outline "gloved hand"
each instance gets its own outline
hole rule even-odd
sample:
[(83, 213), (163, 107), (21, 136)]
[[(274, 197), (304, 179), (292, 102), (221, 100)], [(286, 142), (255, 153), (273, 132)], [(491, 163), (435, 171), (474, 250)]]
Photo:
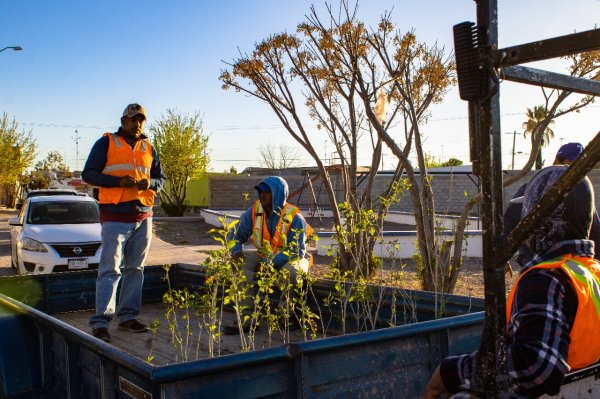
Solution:
[(137, 181), (137, 184), (138, 190), (146, 190), (148, 189), (150, 184), (149, 180), (144, 178), (144, 179)]
[(133, 177), (129, 176), (122, 176), (119, 181), (119, 186), (124, 188), (135, 187), (138, 183)]

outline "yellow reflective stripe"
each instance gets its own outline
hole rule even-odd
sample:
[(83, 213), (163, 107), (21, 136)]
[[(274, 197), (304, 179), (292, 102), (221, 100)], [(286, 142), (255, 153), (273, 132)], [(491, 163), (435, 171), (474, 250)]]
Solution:
[(104, 167), (103, 172), (126, 171), (130, 171), (134, 170), (134, 165), (132, 164), (112, 164), (114, 165), (109, 165)]
[(287, 235), (290, 226), (292, 221), (292, 214), (296, 211), (296, 207), (290, 204), (285, 204), (283, 215), (280, 216), (283, 218), (282, 221), (281, 235)]
[(592, 273), (585, 267), (578, 262), (572, 259), (568, 259), (564, 264), (566, 268), (575, 279), (589, 288), (592, 301), (594, 304), (598, 317), (600, 318), (600, 283), (595, 275)]
[(253, 225), (253, 231), (252, 236), (253, 234), (254, 243), (257, 248), (262, 248), (262, 234), (263, 216), (262, 218), (263, 210), (261, 205), (258, 201), (255, 205), (255, 219)]
[(120, 148), (122, 145), (121, 141), (119, 139), (118, 135), (114, 133), (111, 133), (110, 136), (112, 138), (113, 142), (117, 148)]

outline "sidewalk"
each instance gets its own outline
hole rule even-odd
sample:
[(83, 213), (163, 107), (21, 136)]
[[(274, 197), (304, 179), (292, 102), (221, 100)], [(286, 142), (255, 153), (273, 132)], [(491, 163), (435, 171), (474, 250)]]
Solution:
[[(166, 242), (154, 236), (151, 245), (149, 253), (145, 263), (148, 266), (153, 265), (157, 265), (161, 266), (167, 264), (183, 263), (196, 264), (202, 264), (208, 256), (207, 251), (213, 246), (177, 246)], [(204, 253), (198, 252), (203, 251)]]

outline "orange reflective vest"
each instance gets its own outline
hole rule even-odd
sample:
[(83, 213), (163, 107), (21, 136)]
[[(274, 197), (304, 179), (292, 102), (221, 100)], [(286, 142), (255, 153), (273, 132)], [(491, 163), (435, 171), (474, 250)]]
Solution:
[[(284, 240), (282, 237), (287, 237), (291, 223), (296, 215), (300, 212), (299, 208), (286, 202), (279, 216), (279, 220), (275, 230), (275, 234), (271, 238), (266, 221), (267, 218), (259, 200), (254, 203), (252, 210), (252, 242), (257, 249), (262, 249), (269, 243), (272, 254), (276, 254), (284, 247)], [(305, 240), (312, 235), (313, 231), (312, 227), (306, 223)]]
[[(142, 139), (137, 141), (133, 148), (120, 136), (114, 133), (105, 133), (104, 136), (108, 136), (109, 142), (106, 165), (103, 170), (104, 174), (121, 177), (124, 176), (132, 176), (138, 181), (145, 178), (150, 180), (150, 171), (153, 159), (152, 152), (152, 147), (148, 139)], [(114, 204), (136, 200), (138, 200), (145, 206), (152, 206), (154, 203), (155, 191), (150, 189), (140, 191), (135, 187), (128, 188), (120, 187), (99, 187), (99, 204)]]
[(578, 298), (578, 305), (574, 323), (570, 332), (571, 341), (569, 347), (567, 362), (571, 369), (578, 369), (592, 364), (600, 360), (600, 340), (598, 336), (600, 329), (600, 266), (594, 259), (569, 255), (565, 255), (553, 260), (536, 265), (521, 275), (513, 287), (507, 300), (507, 321), (510, 320), (510, 315), (515, 292), (521, 278), (534, 269), (552, 269), (561, 268), (569, 278)]

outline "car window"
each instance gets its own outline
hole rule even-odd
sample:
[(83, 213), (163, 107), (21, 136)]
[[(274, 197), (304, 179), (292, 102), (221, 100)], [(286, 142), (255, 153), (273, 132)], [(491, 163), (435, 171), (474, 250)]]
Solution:
[(42, 202), (30, 203), (28, 214), (27, 223), (32, 224), (69, 224), (92, 223), (100, 223), (98, 205), (94, 202), (52, 202)]

